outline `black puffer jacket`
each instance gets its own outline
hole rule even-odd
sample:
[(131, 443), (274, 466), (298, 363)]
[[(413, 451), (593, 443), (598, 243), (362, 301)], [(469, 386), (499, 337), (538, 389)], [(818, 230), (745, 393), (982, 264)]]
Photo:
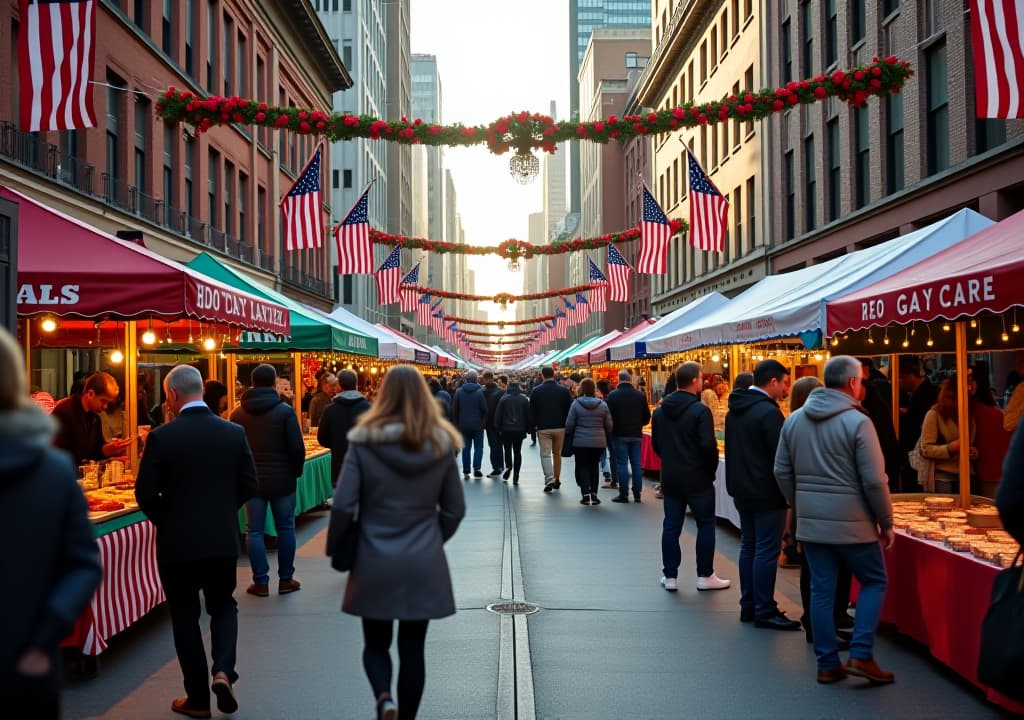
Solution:
[(642, 438), (643, 428), (651, 419), (650, 409), (647, 403), (646, 395), (635, 388), (631, 383), (621, 382), (607, 397), (606, 402), (610, 411), (614, 425), (613, 435), (618, 437), (633, 438)]
[(775, 478), (773, 468), (780, 435), (785, 418), (777, 403), (765, 393), (755, 388), (733, 390), (728, 399), (729, 409), (725, 422), (726, 474), (727, 490), (734, 499), (737, 509), (746, 512), (758, 512), (784, 509), (788, 506)]
[(258, 481), (258, 496), (266, 498), (284, 497), (296, 492), (296, 479), (302, 472), (305, 459), (305, 449), (301, 430), (293, 408), (282, 401), (275, 388), (255, 387), (243, 394), (240, 407), (233, 412), (230, 419), (244, 428), (254, 457)]
[(676, 391), (664, 398), (661, 404), (653, 413), (652, 432), (652, 446), (662, 461), (661, 483), (663, 494), (672, 497), (681, 497), (713, 487), (718, 463), (718, 452), (714, 432), (714, 424), (711, 412), (695, 394), (683, 391)]
[(354, 389), (338, 393), (323, 412), (317, 434), (318, 444), (331, 450), (331, 482), (335, 485), (349, 446), (347, 435), (354, 427), (360, 415), (370, 408), (370, 404), (366, 397)]

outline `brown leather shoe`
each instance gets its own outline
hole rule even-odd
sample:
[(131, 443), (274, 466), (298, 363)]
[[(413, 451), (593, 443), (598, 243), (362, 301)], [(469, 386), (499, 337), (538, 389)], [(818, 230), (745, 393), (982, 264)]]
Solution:
[(211, 718), (213, 713), (208, 709), (202, 709), (196, 708), (190, 705), (187, 697), (181, 697), (172, 701), (171, 708), (173, 712), (193, 718)]
[(259, 584), (253, 583), (247, 588), (246, 593), (258, 597), (269, 597), (269, 588), (267, 584)]
[(845, 668), (840, 665), (830, 669), (817, 670), (817, 682), (821, 684), (832, 684), (843, 680), (847, 678), (848, 674)]
[(846, 665), (846, 672), (850, 675), (861, 677), (868, 679), (873, 683), (882, 684), (894, 683), (894, 674), (880, 668), (874, 659), (864, 660), (854, 658), (850, 658)]
[(294, 579), (284, 581), (279, 581), (279, 594), (286, 594), (298, 591), (301, 587), (301, 583)]

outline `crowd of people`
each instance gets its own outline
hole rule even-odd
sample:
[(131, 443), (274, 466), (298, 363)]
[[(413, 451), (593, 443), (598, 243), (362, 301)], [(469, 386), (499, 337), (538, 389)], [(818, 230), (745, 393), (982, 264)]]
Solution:
[[(990, 450), (981, 439), (988, 422), (1008, 420), (989, 411), (987, 386), (969, 379), (973, 429), (962, 438), (955, 425), (955, 378), (945, 378), (933, 392), (920, 364), (909, 358), (898, 370), (906, 401), (898, 440), (886, 432), (887, 382), (868, 362), (839, 355), (825, 364), (822, 381), (810, 375), (793, 381), (788, 367), (769, 359), (729, 383), (719, 375), (706, 378), (700, 363), (684, 362), (674, 372), (653, 414), (644, 388), (624, 369), (614, 383), (558, 373), (551, 367), (510, 376), (488, 372), (427, 378), (410, 366), (395, 366), (383, 374), (371, 403), (351, 370), (324, 375), (308, 401), (320, 444), (332, 450), (333, 499), (328, 530), (328, 554), (355, 529), (358, 540), (341, 610), (361, 618), (364, 639), (363, 662), (379, 718), (415, 718), (426, 679), (424, 648), (429, 621), (453, 615), (456, 606), (444, 548), (466, 513), (463, 484), (482, 478), (485, 437), (491, 476), (519, 485), (525, 438), (539, 446), (544, 494), (560, 491), (563, 459), (571, 456), (581, 505), (596, 507), (602, 475), (617, 503), (641, 502), (645, 495), (640, 453), (646, 425), (662, 465), (659, 497), (663, 498), (661, 586), (670, 593), (680, 588), (680, 538), (688, 509), (696, 524), (694, 582), (699, 591), (725, 590), (732, 582), (715, 574), (715, 481), (720, 461), (716, 432), (725, 433), (726, 485), (740, 515), (739, 620), (765, 630), (803, 630), (817, 653), (817, 681), (827, 685), (854, 674), (882, 684), (895, 679), (874, 660), (873, 639), (888, 582), (882, 553), (894, 544), (890, 490), (907, 481), (907, 444), (935, 460), (935, 489), (954, 490), (960, 479), (951, 459), (966, 451), (980, 464)], [(269, 512), (278, 531), (277, 592), (283, 596), (302, 589), (295, 575), (295, 493), (305, 456), (302, 430), (273, 365), (259, 365), (226, 423), (224, 396), (192, 366), (180, 364), (163, 377), (162, 423), (148, 435), (136, 483), (138, 505), (157, 528), (157, 557), (186, 695), (171, 702), (173, 712), (198, 718), (238, 710), (236, 563), (242, 551), (237, 512), (245, 507), (251, 583), (245, 591), (256, 598), (269, 597), (271, 570), (263, 537)], [(118, 396), (117, 382), (104, 372), (91, 375), (48, 416), (29, 400), (20, 350), (8, 333), (0, 335), (0, 490), (10, 527), (39, 551), (12, 558), (22, 588), (1, 603), (6, 616), (27, 619), (4, 638), (0, 702), (31, 717), (59, 717), (59, 645), (101, 580), (99, 559), (73, 463), (120, 455), (126, 441), (104, 441), (100, 416)], [(1007, 530), (1024, 542), (1024, 440), (1017, 432), (1000, 471), (999, 505)], [(800, 542), (802, 618), (789, 619), (774, 599), (779, 550), (787, 532)], [(210, 620), (210, 665), (200, 626), (200, 593)], [(861, 584), (855, 618), (847, 615), (851, 575)], [(390, 651), (396, 624), (400, 670), (395, 688)]]

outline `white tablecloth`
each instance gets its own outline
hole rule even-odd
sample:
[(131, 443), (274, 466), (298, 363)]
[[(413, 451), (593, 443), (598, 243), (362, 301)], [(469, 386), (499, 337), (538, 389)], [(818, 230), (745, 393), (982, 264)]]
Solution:
[(739, 515), (732, 498), (728, 493), (726, 488), (725, 469), (725, 459), (720, 457), (718, 467), (716, 473), (715, 487), (716, 503), (716, 516), (727, 520), (738, 529), (740, 528), (740, 520)]

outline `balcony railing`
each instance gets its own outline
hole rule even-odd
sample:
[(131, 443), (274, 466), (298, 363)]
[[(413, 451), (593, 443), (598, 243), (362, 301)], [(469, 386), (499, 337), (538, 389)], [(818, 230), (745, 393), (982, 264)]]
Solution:
[[(59, 146), (45, 142), (38, 134), (21, 132), (13, 122), (0, 122), (0, 157), (34, 173), (48, 177), (65, 187), (72, 188), (120, 210), (147, 220), (182, 238), (215, 250), (248, 264), (276, 273), (275, 256), (238, 239), (167, 203), (162, 199), (152, 196), (108, 173), (97, 174), (95, 168), (76, 157), (63, 152)], [(282, 278), (287, 282), (328, 298), (329, 290), (327, 283), (291, 266), (282, 268)], [(261, 244), (265, 236), (262, 223), (257, 232)]]

